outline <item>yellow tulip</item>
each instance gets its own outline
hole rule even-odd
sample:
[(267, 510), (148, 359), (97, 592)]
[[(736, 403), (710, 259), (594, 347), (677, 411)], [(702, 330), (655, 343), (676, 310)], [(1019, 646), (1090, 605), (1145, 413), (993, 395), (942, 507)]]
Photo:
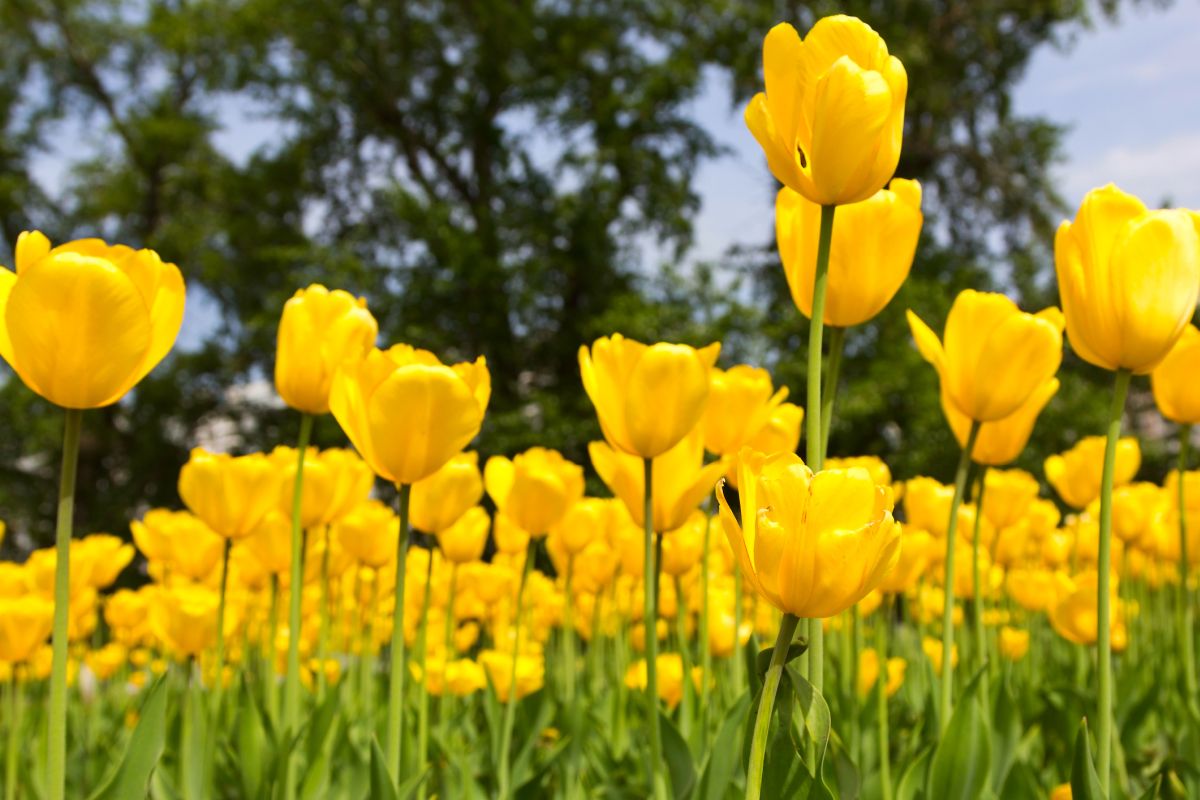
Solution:
[(584, 489), (583, 468), (567, 460), (557, 451), (540, 447), (533, 447), (511, 459), (501, 456), (490, 457), (485, 465), (484, 478), (487, 491), (500, 512), (533, 537), (544, 537), (563, 517), (571, 506), (582, 498)]
[(789, 394), (786, 386), (775, 391), (769, 374), (766, 370), (739, 364), (725, 371), (715, 367), (710, 370), (710, 390), (702, 421), (704, 432), (705, 449), (718, 456), (734, 454), (767, 424), (775, 411)]
[(97, 650), (89, 650), (84, 657), (84, 662), (96, 678), (101, 681), (107, 681), (122, 667), (128, 662), (128, 652), (125, 647), (118, 643), (110, 643)]
[[(1151, 531), (1176, 503), (1176, 496), (1168, 496), (1155, 484), (1147, 482), (1135, 482), (1114, 488), (1112, 499), (1112, 529), (1117, 538), (1128, 544), (1135, 544), (1145, 537), (1152, 536)], [(1094, 501), (1092, 505), (1098, 516), (1098, 501)]]
[(937, 538), (945, 539), (954, 489), (930, 477), (921, 476), (905, 481), (903, 503), (906, 527), (928, 531)]
[(152, 563), (157, 562), (173, 572), (178, 572), (195, 581), (202, 581), (213, 572), (223, 553), (224, 540), (197, 516), (187, 511), (171, 511), (164, 509), (154, 509), (145, 513), (143, 520), (130, 523), (133, 537), (139, 549)]
[(164, 648), (181, 658), (196, 657), (214, 645), (216, 638), (217, 615), (219, 599), (217, 593), (208, 588), (195, 585), (180, 585), (158, 590), (156, 600), (151, 604), (150, 621), (152, 629)]
[[(868, 695), (878, 682), (880, 668), (878, 652), (873, 648), (864, 648), (859, 655), (858, 684), (858, 694), (864, 697)], [(896, 657), (889, 657), (886, 664), (887, 673), (885, 689), (886, 696), (890, 698), (897, 692), (903, 683), (906, 671), (907, 662), (904, 658)]]
[[(374, 476), (369, 466), (352, 450), (340, 448), (324, 450), (309, 448), (305, 457), (300, 515), (301, 527), (308, 529), (330, 524), (348, 513), (367, 499), (373, 486)], [(279, 445), (270, 456), (278, 477), (275, 507), (291, 518), (295, 487), (295, 475), (299, 453), (293, 448)]]
[[(697, 427), (676, 445), (654, 459), (652, 471), (652, 522), (654, 530), (659, 533), (679, 528), (708, 494), (726, 469), (726, 461), (722, 459), (704, 465), (703, 431)], [(617, 451), (604, 442), (592, 442), (589, 446), (589, 454), (595, 470), (609, 488), (624, 504), (635, 524), (640, 527), (644, 525), (644, 467), (642, 459)]]
[(892, 594), (901, 594), (913, 590), (932, 562), (940, 557), (943, 548), (931, 534), (924, 530), (915, 528), (906, 524), (902, 528), (898, 558), (894, 567), (884, 575), (879, 585), (880, 591)]
[(285, 303), (278, 331), (275, 371), (275, 387), (288, 406), (308, 414), (317, 415), (328, 413), (331, 388), (334, 375), (342, 365), (362, 359), (374, 344), (378, 331), (377, 322), (367, 309), (365, 300), (341, 290), (330, 291), (320, 284), (314, 284), (298, 291)]
[(876, 456), (853, 456), (851, 457), (830, 457), (825, 459), (824, 468), (829, 469), (844, 470), (856, 467), (866, 469), (871, 475), (873, 481), (880, 486), (892, 486), (892, 475), (889, 467), (882, 459)]
[[(781, 452), (796, 452), (801, 436), (801, 429), (804, 417), (804, 409), (794, 404), (785, 402), (774, 408), (766, 423), (746, 442), (745, 446), (756, 452), (770, 453)], [(734, 489), (738, 488), (737, 478), (739, 466), (738, 455), (739, 450), (734, 452), (728, 462), (725, 478)]]
[(331, 533), (343, 550), (360, 563), (373, 569), (378, 569), (395, 560), (399, 538), (399, 519), (388, 505), (373, 499), (362, 503), (332, 526)]
[(483, 667), (476, 662), (468, 659), (460, 659), (448, 662), (444, 668), (443, 679), (445, 688), (453, 695), (460, 697), (464, 697), (487, 687), (487, 679)]
[(999, 635), (999, 649), (1003, 657), (1011, 661), (1019, 661), (1028, 653), (1030, 639), (1030, 634), (1028, 630), (1021, 630), (1006, 626), (1001, 628)]
[(1040, 487), (1035, 477), (1026, 471), (1017, 469), (1007, 470), (993, 470), (986, 472), (982, 508), (985, 518), (995, 529), (1002, 529), (1015, 525), (1024, 518), (1037, 497)]
[[(618, 553), (606, 540), (594, 540), (588, 544), (576, 558), (574, 570), (574, 582), (580, 592), (588, 592), (596, 594), (605, 589), (611, 584), (616, 574), (620, 561)], [(622, 508), (620, 514), (627, 517)]]
[(661, 343), (648, 345), (615, 334), (595, 341), (590, 351), (585, 345), (579, 348), (579, 361), (583, 385), (596, 410), (603, 433), (610, 446), (618, 451), (643, 458), (655, 458), (675, 447), (701, 421), (710, 390), (710, 372), (720, 351), (719, 342), (700, 349), (684, 345)]
[(875, 485), (866, 469), (826, 470), (814, 475), (794, 453), (767, 455), (743, 450), (740, 456), (740, 526), (726, 502), (722, 485), (717, 489), (721, 518), (730, 545), (738, 557), (745, 580), (769, 603), (780, 610), (800, 617), (821, 618), (833, 616), (853, 605), (877, 587), (899, 558), (900, 532), (892, 517), (891, 489)]
[(71, 543), (72, 567), (81, 562), (86, 562), (87, 566), (83, 568), (92, 587), (96, 589), (104, 589), (114, 583), (127, 565), (133, 560), (135, 553), (134, 547), (122, 541), (119, 537), (108, 534), (92, 534)]
[(584, 498), (572, 505), (563, 518), (557, 523), (552, 531), (551, 536), (568, 556), (574, 557), (578, 555), (594, 541), (602, 541), (608, 543), (611, 529), (621, 521), (621, 517), (628, 519), (628, 515), (616, 500), (600, 498)]
[[(844, 328), (865, 323), (882, 311), (895, 295), (909, 274), (923, 222), (921, 210), (921, 186), (916, 180), (892, 179), (889, 189), (882, 189), (866, 200), (839, 207), (831, 243), (824, 321), (826, 325)], [(821, 207), (786, 186), (779, 191), (776, 200), (776, 238), (792, 300), (803, 315), (811, 317)]]
[(943, 404), (973, 421), (983, 423), (1001, 420), (1019, 410), (1041, 386), (1053, 378), (1061, 362), (1062, 352), (1061, 330), (1052, 320), (1053, 314), (1034, 315), (1023, 312), (1005, 295), (979, 292), (968, 289), (957, 295), (947, 318), (944, 346), (932, 330), (910, 310), (908, 319), (916, 344), (924, 359), (934, 366), (939, 375)]
[(52, 248), (49, 239), (34, 230), (19, 235), (15, 252), (16, 273), (0, 268), (0, 354), (30, 389), (55, 404), (72, 409), (97, 408), (115, 403), (145, 377), (171, 350), (182, 322), (186, 293), (182, 277), (176, 265), (163, 262), (155, 251), (107, 244), (98, 239), (77, 240)]
[(291, 546), (291, 521), (289, 516), (278, 510), (272, 510), (263, 519), (254, 533), (242, 541), (248, 553), (253, 556), (263, 570), (276, 575), (282, 575), (290, 572)]
[(703, 553), (705, 532), (709, 522), (708, 516), (697, 510), (690, 515), (684, 525), (663, 536), (660, 569), (665, 576), (680, 577), (686, 574), (699, 563)]
[(1050, 793), (1049, 800), (1072, 800), (1073, 796), (1072, 788), (1070, 783), (1064, 783), (1056, 786)]
[(491, 395), (490, 375), (483, 358), (446, 367), (430, 352), (398, 344), (385, 351), (374, 349), (361, 361), (342, 368), (335, 377), (329, 403), (332, 413), (361, 456), (379, 476), (396, 484), (412, 484), (433, 474), (477, 436)]
[[(1087, 645), (1096, 643), (1098, 630), (1098, 574), (1093, 570), (1074, 577), (1057, 597), (1051, 606), (1049, 616), (1052, 627), (1062, 637), (1076, 644)], [(1114, 608), (1110, 624), (1112, 632), (1112, 646), (1115, 651), (1122, 650), (1127, 637), (1124, 622), (1123, 604), (1118, 601), (1116, 575), (1110, 580), (1110, 605)]]
[[(499, 700), (503, 703), (508, 702), (510, 692), (513, 656), (509, 653), (496, 650), (483, 650), (477, 658), (490, 679)], [(545, 670), (544, 660), (540, 654), (534, 655), (522, 653), (517, 657), (516, 680), (516, 699), (520, 699), (542, 688), (544, 682)]]
[[(658, 697), (668, 709), (674, 709), (682, 699), (684, 687), (684, 674), (682, 658), (679, 653), (663, 653), (656, 656), (657, 689)], [(642, 691), (646, 691), (647, 681), (647, 664), (645, 659), (641, 659), (628, 667), (624, 679), (626, 688)], [(694, 667), (691, 671), (691, 679), (698, 690), (702, 678), (702, 673), (699, 667)]]
[(412, 489), (409, 508), (410, 523), (415, 529), (430, 534), (437, 534), (455, 524), (463, 514), (482, 499), (484, 488), (483, 479), (478, 466), (478, 455), (474, 452), (465, 452), (455, 456), (433, 474), (415, 483)]
[[(1105, 444), (1104, 436), (1085, 437), (1064, 453), (1049, 456), (1044, 463), (1044, 471), (1047, 480), (1067, 505), (1082, 510), (1099, 497), (1100, 493)], [(1140, 448), (1136, 438), (1127, 437), (1119, 440), (1117, 445), (1114, 478), (1114, 488), (1130, 482), (1140, 467)]]
[(130, 647), (140, 644), (146, 640), (150, 634), (149, 623), (150, 603), (155, 587), (149, 585), (136, 591), (125, 589), (119, 590), (106, 599), (104, 607), (104, 618), (116, 640)]
[(29, 660), (46, 641), (52, 630), (54, 611), (53, 603), (39, 595), (27, 595), (22, 597), (0, 598), (0, 662), (19, 663)]
[[(935, 673), (939, 675), (942, 673), (942, 667), (943, 651), (942, 642), (938, 639), (926, 636), (922, 641), (922, 649), (932, 666)], [(953, 644), (951, 651), (951, 667), (957, 667), (958, 663), (958, 655), (957, 644)]]
[(841, 15), (819, 19), (804, 42), (790, 24), (775, 25), (765, 38), (763, 48), (765, 93), (757, 93), (745, 110), (745, 122), (765, 153), (771, 171), (779, 181), (818, 205), (842, 205), (866, 200), (887, 183), (895, 171), (901, 148), (908, 79), (901, 62), (889, 54), (885, 42), (874, 30), (857, 18)]
[(1173, 422), (1187, 425), (1200, 423), (1200, 392), (1195, 391), (1195, 377), (1200, 371), (1200, 330), (1190, 323), (1167, 355), (1151, 372), (1151, 384), (1154, 398), (1162, 415)]
[[(1011, 414), (999, 420), (980, 424), (971, 459), (976, 463), (991, 466), (999, 466), (1010, 463), (1018, 457), (1025, 448), (1040, 413), (1058, 391), (1061, 382), (1056, 378), (1052, 378), (1034, 390), (1027, 400)], [(942, 409), (960, 447), (965, 447), (969, 435), (971, 420), (946, 401), (946, 395), (942, 395)]]
[(189, 509), (215, 532), (229, 539), (242, 539), (253, 534), (266, 516), (275, 506), (278, 493), (279, 474), (267, 455), (256, 453), (238, 457), (208, 452), (202, 448), (195, 448), (180, 473), (178, 485), (180, 496)]
[(444, 557), (455, 564), (465, 564), (477, 561), (481, 558), (486, 544), (491, 521), (486, 511), (480, 506), (474, 506), (461, 515), (454, 524), (437, 532), (438, 542)]
[(1087, 193), (1073, 222), (1062, 222), (1055, 237), (1055, 262), (1068, 339), (1080, 358), (1108, 370), (1127, 369), (1137, 374), (1147, 374), (1166, 357), (1191, 320), (1200, 294), (1200, 216), (1187, 210), (1148, 210), (1139, 199), (1110, 184)]

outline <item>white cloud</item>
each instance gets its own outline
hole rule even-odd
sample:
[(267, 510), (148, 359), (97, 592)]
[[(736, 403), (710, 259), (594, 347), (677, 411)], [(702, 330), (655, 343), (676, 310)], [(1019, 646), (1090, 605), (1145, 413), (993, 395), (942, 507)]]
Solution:
[(1086, 191), (1112, 181), (1126, 191), (1136, 194), (1152, 207), (1169, 198), (1173, 205), (1200, 208), (1200, 132), (1178, 134), (1139, 146), (1121, 144), (1102, 150), (1097, 158), (1073, 159), (1063, 173), (1063, 191), (1069, 203), (1076, 204)]

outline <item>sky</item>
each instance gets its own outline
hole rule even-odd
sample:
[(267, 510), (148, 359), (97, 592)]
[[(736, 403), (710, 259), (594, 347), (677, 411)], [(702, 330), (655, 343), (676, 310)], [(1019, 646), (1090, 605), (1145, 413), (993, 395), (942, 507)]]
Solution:
[[(1046, 48), (1036, 52), (1014, 96), (1014, 114), (1044, 116), (1069, 128), (1064, 143), (1065, 163), (1056, 171), (1062, 196), (1074, 207), (1088, 190), (1112, 181), (1154, 207), (1169, 199), (1171, 205), (1200, 208), (1200, 36), (1200, 1), (1178, 0), (1169, 8), (1144, 7), (1123, 10), (1116, 25), (1100, 21), (1095, 29), (1081, 33), (1071, 47), (1062, 51)], [(703, 166), (696, 179), (703, 203), (696, 225), (696, 259), (717, 259), (732, 244), (758, 245), (770, 232), (774, 197), (762, 153), (742, 122), (741, 108), (729, 108), (728, 89), (714, 79), (696, 103), (696, 113), (708, 130), (732, 152)]]

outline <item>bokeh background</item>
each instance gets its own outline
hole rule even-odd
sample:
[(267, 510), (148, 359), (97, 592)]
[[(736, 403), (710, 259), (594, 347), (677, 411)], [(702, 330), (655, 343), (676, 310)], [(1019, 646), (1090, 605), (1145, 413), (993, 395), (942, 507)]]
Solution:
[[(297, 420), (276, 401), (271, 380), (277, 315), (294, 289), (316, 281), (365, 295), (381, 325), (381, 342), (407, 341), (453, 359), (488, 356), (495, 392), (478, 447), (484, 455), (549, 444), (581, 463), (599, 430), (579, 383), (578, 345), (615, 330), (647, 340), (724, 341), (722, 362), (765, 365), (802, 403), (804, 323), (790, 301), (773, 243), (773, 183), (740, 111), (758, 85), (762, 35), (779, 19), (804, 31), (820, 16), (841, 10), (861, 17), (881, 32), (910, 74), (904, 151), (897, 174), (924, 182), (926, 227), (911, 278), (884, 314), (850, 335), (831, 454), (880, 454), (901, 478), (925, 473), (948, 481), (958, 454), (938, 407), (935, 374), (916, 355), (902, 312), (909, 307), (938, 326), (956, 292), (968, 286), (1006, 291), (1031, 310), (1056, 302), (1052, 233), (1089, 188), (1113, 180), (1152, 204), (1200, 206), (1200, 5), (1194, 2), (1050, 0), (852, 0), (840, 3), (643, 0), (3, 0), (0, 4), (0, 253), (5, 263), (20, 230), (38, 227), (57, 241), (87, 235), (153, 248), (180, 265), (189, 284), (189, 305), (177, 351), (118, 406), (86, 415), (76, 516), (82, 528), (126, 534), (128, 520), (154, 505), (178, 506), (175, 477), (193, 444), (243, 452), (295, 441)], [(50, 542), (62, 417), (5, 370), (0, 377), (0, 517), (9, 523), (6, 551)], [(1109, 377), (1068, 354), (1059, 395), (1044, 413), (1020, 465), (1040, 475), (1042, 458), (1102, 429)], [(1128, 405), (1145, 454), (1142, 476), (1158, 478), (1167, 470), (1169, 431), (1158, 418), (1143, 383)], [(318, 421), (318, 444), (344, 443), (334, 421)]]

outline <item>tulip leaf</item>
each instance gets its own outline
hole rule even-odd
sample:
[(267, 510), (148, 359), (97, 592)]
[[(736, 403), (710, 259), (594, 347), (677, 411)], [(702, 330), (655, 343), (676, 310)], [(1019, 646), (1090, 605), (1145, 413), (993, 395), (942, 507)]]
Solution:
[(787, 672), (801, 715), (800, 720), (808, 737), (814, 742), (816, 748), (815, 773), (820, 776), (829, 743), (831, 727), (831, 716), (829, 708), (822, 694), (794, 668), (789, 668)]
[(678, 800), (688, 797), (695, 783), (696, 777), (693, 759), (687, 743), (670, 719), (660, 713), (659, 717), (663, 756), (667, 763), (673, 796)]
[(895, 800), (924, 800), (929, 768), (934, 749), (932, 746), (927, 746), (914, 758), (906, 766), (897, 785)]
[(1019, 708), (1011, 690), (1006, 685), (1002, 685), (998, 693), (992, 719), (995, 736), (993, 740), (992, 757), (992, 774), (991, 787), (995, 792), (999, 793), (1006, 780), (1009, 771), (1014, 761), (1017, 748), (1021, 739), (1022, 727)]
[(263, 786), (265, 775), (264, 764), (271, 760), (270, 756), (265, 752), (271, 744), (262, 713), (246, 681), (242, 681), (236, 735), (239, 770), (243, 791), (247, 797), (264, 797)]
[(988, 786), (991, 757), (990, 731), (980, 697), (983, 670), (980, 670), (968, 684), (952, 713), (949, 722), (932, 757), (927, 789), (928, 797), (940, 800), (975, 800), (983, 796)]
[(1076, 736), (1072, 762), (1071, 783), (1072, 797), (1076, 800), (1105, 800), (1105, 795), (1101, 786), (1092, 758), (1090, 747), (1090, 740), (1086, 717), (1081, 722)]
[(719, 729), (703, 768), (694, 800), (722, 800), (726, 795), (734, 777), (737, 766), (738, 742), (746, 728), (746, 715), (751, 702), (748, 693), (743, 693), (728, 712)]
[(377, 738), (372, 737), (371, 745), (370, 768), (371, 775), (369, 800), (400, 800), (386, 765), (387, 760), (380, 746)]
[[(760, 681), (764, 678), (770, 666), (775, 648), (771, 646), (758, 652), (755, 663), (756, 672)], [(783, 664), (789, 663), (807, 651), (808, 643), (805, 639), (800, 638), (790, 643)]]
[(167, 694), (164, 675), (156, 681), (147, 694), (140, 710), (140, 719), (130, 739), (125, 754), (120, 763), (96, 792), (91, 795), (91, 800), (105, 800), (147, 796), (150, 778), (158, 763), (165, 745)]

